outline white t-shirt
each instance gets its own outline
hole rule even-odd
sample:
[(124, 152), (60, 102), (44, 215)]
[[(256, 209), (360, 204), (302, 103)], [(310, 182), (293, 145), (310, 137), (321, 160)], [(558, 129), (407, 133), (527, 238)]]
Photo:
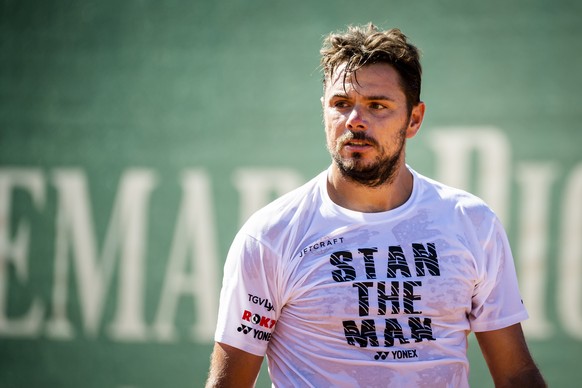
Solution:
[(378, 213), (361, 213), (342, 208), (331, 201), (327, 193), (327, 171), (323, 172), (305, 185), (278, 199), (252, 216), (239, 232), (233, 242), (226, 261), (215, 340), (260, 356), (267, 355), (270, 375), (275, 386), (353, 387), (361, 386), (428, 387), (468, 387), (467, 335), (469, 331), (487, 331), (503, 328), (526, 319), (527, 315), (519, 294), (513, 260), (504, 229), (492, 211), (477, 197), (426, 178), (411, 170), (414, 178), (413, 191), (408, 201), (396, 209)]

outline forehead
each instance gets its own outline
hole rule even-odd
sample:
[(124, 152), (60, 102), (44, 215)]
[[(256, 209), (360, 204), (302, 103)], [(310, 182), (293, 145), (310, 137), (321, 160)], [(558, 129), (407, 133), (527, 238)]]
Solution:
[(400, 76), (393, 66), (383, 63), (377, 63), (364, 66), (353, 73), (349, 73), (346, 78), (345, 64), (338, 66), (331, 78), (326, 78), (326, 95), (344, 94), (345, 93), (349, 94), (353, 92), (364, 95), (390, 95), (394, 97), (406, 98), (402, 88)]

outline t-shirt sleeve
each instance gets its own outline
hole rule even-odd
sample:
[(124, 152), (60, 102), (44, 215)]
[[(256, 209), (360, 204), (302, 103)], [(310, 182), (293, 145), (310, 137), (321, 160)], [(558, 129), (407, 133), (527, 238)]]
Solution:
[(504, 328), (527, 319), (528, 315), (520, 295), (513, 257), (505, 231), (497, 218), (495, 218), (484, 245), (484, 253), (480, 267), (481, 276), (474, 293), (472, 300), (472, 310), (469, 317), (471, 328), (474, 332), (490, 331)]
[(271, 251), (257, 240), (241, 231), (236, 236), (231, 246), (225, 263), (215, 340), (259, 356), (264, 356), (280, 312), (280, 307), (277, 301), (276, 283), (277, 275), (276, 267), (277, 261)]

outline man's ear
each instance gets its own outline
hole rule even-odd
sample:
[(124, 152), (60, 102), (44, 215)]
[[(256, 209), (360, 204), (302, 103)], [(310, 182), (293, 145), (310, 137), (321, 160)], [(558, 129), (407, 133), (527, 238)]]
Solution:
[(412, 138), (417, 134), (420, 129), (424, 116), (426, 107), (424, 102), (421, 101), (413, 107), (410, 116), (408, 126), (406, 132), (406, 138)]

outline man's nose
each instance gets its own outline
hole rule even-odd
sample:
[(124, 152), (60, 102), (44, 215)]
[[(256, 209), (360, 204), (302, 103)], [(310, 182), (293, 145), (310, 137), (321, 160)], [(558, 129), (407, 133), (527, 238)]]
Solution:
[(363, 108), (355, 106), (351, 111), (348, 116), (346, 123), (346, 127), (350, 130), (362, 131), (367, 129), (367, 122), (361, 109)]

